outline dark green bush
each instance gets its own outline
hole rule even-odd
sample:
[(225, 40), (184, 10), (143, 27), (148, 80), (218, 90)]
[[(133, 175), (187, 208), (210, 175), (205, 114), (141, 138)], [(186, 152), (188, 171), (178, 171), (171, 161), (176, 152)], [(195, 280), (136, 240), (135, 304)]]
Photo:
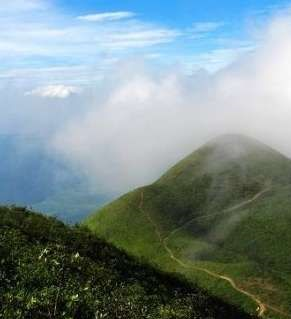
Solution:
[(55, 219), (32, 213), (24, 209), (1, 207), (0, 212), (0, 318), (7, 319), (70, 318), (84, 318), (137, 319), (146, 318), (150, 319), (191, 318), (249, 318), (249, 316), (215, 298), (210, 296), (205, 292), (173, 276), (162, 273), (130, 257), (123, 252), (96, 237), (86, 229), (79, 226), (69, 227)]

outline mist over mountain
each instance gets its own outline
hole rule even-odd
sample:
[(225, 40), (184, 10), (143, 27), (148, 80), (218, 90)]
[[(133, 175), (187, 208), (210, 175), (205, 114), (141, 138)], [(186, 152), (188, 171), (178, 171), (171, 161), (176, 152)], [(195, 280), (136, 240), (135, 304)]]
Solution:
[(260, 318), (275, 319), (291, 318), (291, 46), (291, 0), (215, 1), (163, 0), (89, 1), (67, 0), (0, 0), (0, 315), (0, 319), (218, 319)]
[[(133, 188), (152, 182), (166, 169), (211, 138), (226, 133), (240, 133), (255, 137), (290, 156), (290, 80), (291, 71), (290, 64), (291, 44), (290, 9), (271, 15), (262, 25), (248, 29), (248, 42), (252, 44), (250, 51), (242, 51), (231, 63), (214, 73), (201, 69), (186, 68), (180, 64), (170, 63), (156, 63), (140, 55), (119, 59), (110, 65), (104, 72), (98, 81), (90, 81), (86, 85), (78, 84), (78, 74), (71, 78), (72, 83), (39, 84), (27, 82), (23, 85), (10, 83), (0, 86), (1, 103), (0, 131), (5, 134), (24, 134), (41, 135), (51, 154), (57, 153), (68, 166), (73, 167), (77, 174), (84, 175), (91, 185), (95, 185), (95, 192), (120, 194)], [(81, 90), (74, 90), (74, 85)]]
[(251, 138), (239, 135), (225, 135), (210, 141), (175, 165), (153, 184), (134, 190), (101, 209), (87, 219), (85, 223), (100, 236), (132, 254), (146, 259), (166, 271), (183, 273), (190, 281), (198, 283), (216, 295), (224, 298), (230, 302), (243, 306), (247, 311), (271, 318), (282, 318), (289, 316), (291, 291), (290, 280), (291, 261), (289, 252), (291, 248), (290, 230), (291, 226), (291, 160), (269, 146)]
[(291, 52), (291, 40), (290, 11), (286, 10), (282, 13), (275, 15), (261, 27), (250, 31), (250, 38), (255, 44), (252, 50), (241, 55), (232, 63), (215, 73), (210, 73), (204, 70), (185, 70), (179, 65), (157, 66), (141, 58), (134, 58), (116, 63), (110, 73), (106, 73), (101, 83), (101, 93), (93, 93), (95, 97), (88, 110), (79, 118), (74, 119), (56, 133), (53, 144), (67, 160), (71, 161), (93, 181), (101, 182), (104, 188), (121, 192), (152, 182), (167, 168), (184, 156), (210, 139), (222, 134), (237, 133), (255, 137), (283, 152), (291, 157), (289, 138), (290, 134), (290, 81), (291, 69), (289, 59)]

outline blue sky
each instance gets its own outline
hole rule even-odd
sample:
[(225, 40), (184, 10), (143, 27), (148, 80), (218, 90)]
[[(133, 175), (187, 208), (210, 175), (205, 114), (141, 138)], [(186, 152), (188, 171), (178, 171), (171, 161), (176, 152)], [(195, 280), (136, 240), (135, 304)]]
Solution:
[(159, 1), (149, 0), (145, 1), (127, 0), (120, 1), (112, 0), (89, 0), (85, 1), (73, 0), (15, 0), (10, 3), (0, 3), (0, 57), (1, 61), (0, 72), (0, 85), (11, 84), (28, 86), (49, 85), (86, 85), (100, 80), (111, 66), (121, 60), (136, 58), (142, 58), (158, 65), (179, 64), (189, 73), (202, 68), (210, 72), (215, 72), (246, 52), (251, 51), (257, 44), (255, 39), (251, 36), (251, 30), (264, 21), (271, 15), (289, 5), (289, 1), (282, 0), (238, 1), (216, 1), (212, 0), (196, 1), (191, 0)]
[[(0, 134), (27, 134), (42, 136), (47, 140), (47, 147), (69, 161), (99, 186), (125, 191), (149, 183), (156, 178), (168, 167), (210, 138), (224, 133), (240, 133), (256, 137), (290, 154), (291, 88), (291, 1), (271, 0), (196, 1), (108, 0), (12, 0), (5, 2), (0, 0)], [(269, 130), (275, 125), (277, 130)]]
[(167, 1), (163, 0), (157, 1), (152, 0), (146, 1), (125, 0), (123, 1), (110, 1), (106, 0), (100, 1), (93, 0), (85, 1), (71, 0), (73, 1), (64, 0), (60, 0), (55, 2), (64, 9), (77, 14), (87, 14), (92, 12), (121, 11), (131, 11), (135, 12), (142, 17), (151, 20), (163, 23), (177, 27), (186, 27), (190, 24), (196, 21), (205, 22), (218, 20), (223, 21), (234, 22), (258, 11), (264, 11), (276, 6), (280, 6), (289, 2), (285, 1), (263, 0), (257, 1), (240, 0), (236, 1), (226, 0), (217, 1), (213, 0), (196, 1), (190, 0), (177, 0)]

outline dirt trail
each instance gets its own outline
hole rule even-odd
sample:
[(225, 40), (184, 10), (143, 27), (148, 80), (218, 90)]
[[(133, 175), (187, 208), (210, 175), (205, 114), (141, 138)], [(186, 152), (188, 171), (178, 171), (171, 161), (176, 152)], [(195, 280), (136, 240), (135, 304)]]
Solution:
[[(173, 260), (177, 263), (182, 267), (188, 269), (192, 269), (198, 271), (203, 272), (217, 279), (223, 280), (230, 284), (231, 287), (238, 292), (248, 297), (252, 300), (258, 305), (257, 312), (259, 317), (263, 317), (268, 309), (274, 312), (289, 318), (291, 318), (291, 316), (277, 308), (264, 303), (255, 295), (239, 287), (231, 277), (225, 275), (221, 275), (214, 272), (206, 268), (185, 264), (182, 260), (175, 256), (173, 252), (168, 245), (167, 242), (170, 236), (171, 236), (191, 223), (197, 218), (191, 220), (187, 222), (183, 225), (171, 232), (169, 236), (164, 239), (157, 225), (150, 215), (143, 209), (144, 203), (144, 192), (141, 190), (141, 194), (139, 206), (140, 211), (144, 214), (150, 223), (153, 227), (158, 238), (164, 248), (172, 260)], [(236, 210), (245, 206), (253, 202), (259, 198), (265, 193), (271, 189), (271, 187), (268, 187), (262, 191), (258, 193), (252, 198), (230, 208), (226, 210), (228, 212)]]
[(202, 216), (195, 217), (192, 219), (188, 221), (181, 226), (173, 230), (167, 237), (167, 239), (174, 235), (176, 233), (190, 225), (194, 222), (194, 221), (203, 219), (216, 216), (219, 215), (221, 215), (221, 213), (225, 213), (232, 212), (250, 204), (260, 198), (262, 195), (271, 190), (271, 186), (268, 186), (268, 187), (256, 194), (254, 197), (243, 202), (233, 206), (220, 212)]
[(250, 204), (260, 198), (262, 195), (271, 190), (271, 185), (270, 185), (264, 189), (256, 194), (255, 193), (254, 197), (248, 200), (244, 201), (241, 203), (229, 208), (230, 209), (226, 209), (225, 212), (231, 212), (235, 210), (239, 209), (249, 204)]

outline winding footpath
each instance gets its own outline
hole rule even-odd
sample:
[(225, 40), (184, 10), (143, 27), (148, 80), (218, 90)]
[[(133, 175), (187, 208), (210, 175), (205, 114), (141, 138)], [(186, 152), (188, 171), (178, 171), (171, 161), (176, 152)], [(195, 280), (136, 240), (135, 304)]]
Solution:
[[(209, 215), (192, 219), (181, 226), (172, 231), (166, 238), (163, 238), (158, 226), (152, 218), (148, 212), (143, 209), (144, 203), (144, 193), (145, 192), (141, 191), (140, 198), (139, 209), (146, 217), (155, 230), (155, 233), (159, 240), (162, 245), (168, 254), (170, 258), (182, 267), (186, 269), (190, 269), (198, 271), (203, 272), (217, 279), (223, 280), (227, 282), (233, 289), (242, 294), (248, 297), (256, 303), (258, 307), (257, 312), (259, 317), (264, 317), (268, 309), (285, 317), (291, 318), (291, 316), (277, 308), (270, 305), (266, 304), (260, 300), (257, 296), (239, 287), (231, 277), (225, 275), (221, 275), (214, 272), (206, 268), (201, 267), (187, 264), (177, 257), (172, 250), (168, 245), (168, 239), (176, 233), (188, 226), (194, 221), (200, 218), (210, 217), (216, 214)], [(258, 193), (252, 198), (230, 208), (223, 212), (231, 212), (244, 207), (249, 204), (255, 201), (272, 188), (269, 186)]]

